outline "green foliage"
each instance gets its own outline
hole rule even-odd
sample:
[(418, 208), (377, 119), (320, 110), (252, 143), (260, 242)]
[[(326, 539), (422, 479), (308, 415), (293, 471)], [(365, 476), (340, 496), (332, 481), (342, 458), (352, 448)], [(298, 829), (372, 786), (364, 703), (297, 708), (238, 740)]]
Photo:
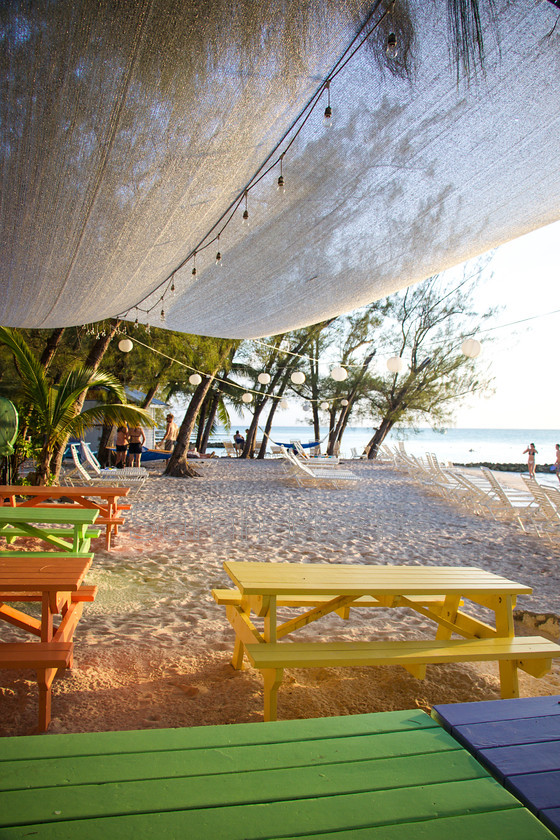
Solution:
[[(111, 374), (93, 370), (82, 366), (75, 367), (61, 377), (57, 385), (50, 385), (45, 370), (20, 334), (15, 330), (0, 327), (0, 343), (12, 352), (19, 381), (11, 384), (10, 390), (22, 419), (21, 442), (17, 444), (23, 452), (29, 440), (31, 451), (38, 454), (38, 474), (42, 482), (48, 482), (50, 459), (56, 447), (64, 445), (69, 435), (82, 436), (85, 430), (96, 423), (107, 421), (118, 423), (153, 425), (150, 415), (141, 409), (125, 405), (126, 400), (122, 384)], [(112, 402), (97, 405), (77, 414), (76, 403), (81, 394), (91, 388), (104, 388)]]

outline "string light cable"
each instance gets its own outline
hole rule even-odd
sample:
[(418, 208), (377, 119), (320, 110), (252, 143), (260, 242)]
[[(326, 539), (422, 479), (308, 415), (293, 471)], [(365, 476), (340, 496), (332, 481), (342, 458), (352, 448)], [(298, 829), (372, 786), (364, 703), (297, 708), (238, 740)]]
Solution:
[[(174, 278), (177, 272), (199, 253), (219, 241), (221, 235), (232, 220), (241, 204), (245, 201), (244, 221), (248, 221), (247, 195), (270, 171), (280, 164), (281, 171), (284, 158), (306, 124), (325, 92), (329, 96), (327, 108), (330, 108), (330, 84), (346, 66), (388, 15), (389, 8), (384, 9), (380, 16), (363, 35), (384, 0), (376, 0), (371, 10), (346, 49), (336, 62), (327, 77), (319, 86), (267, 156), (247, 184), (225, 210), (222, 215), (200, 241), (163, 281), (156, 285), (152, 291), (118, 317), (127, 318), (131, 311), (142, 312), (147, 316), (163, 302), (174, 283)], [(150, 307), (143, 309), (141, 304), (163, 288), (163, 292), (160, 298)], [(280, 155), (274, 157), (287, 139), (291, 138)], [(284, 188), (284, 180), (282, 170), (277, 186)], [(193, 265), (192, 276), (196, 276), (196, 266)], [(291, 135), (297, 125), (297, 130)]]

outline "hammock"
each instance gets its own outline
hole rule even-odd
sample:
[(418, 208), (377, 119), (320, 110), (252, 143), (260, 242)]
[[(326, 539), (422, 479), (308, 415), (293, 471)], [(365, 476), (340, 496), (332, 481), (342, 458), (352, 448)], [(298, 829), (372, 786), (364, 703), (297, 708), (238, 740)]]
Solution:
[[(271, 443), (277, 446), (282, 446), (288, 449), (293, 449), (295, 448), (293, 443), (283, 443), (275, 441), (259, 426), (258, 427), (263, 434), (269, 441)], [(303, 449), (309, 448), (313, 448), (318, 446), (326, 440), (328, 436), (328, 431), (322, 440), (317, 441), (313, 441), (308, 443), (302, 443), (300, 444)]]

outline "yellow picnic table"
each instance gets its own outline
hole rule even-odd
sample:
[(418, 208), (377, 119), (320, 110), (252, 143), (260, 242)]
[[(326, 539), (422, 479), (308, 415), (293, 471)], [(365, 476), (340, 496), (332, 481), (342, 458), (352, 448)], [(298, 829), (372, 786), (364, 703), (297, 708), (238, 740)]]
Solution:
[[(313, 667), (401, 664), (417, 678), (424, 678), (427, 664), (451, 662), (495, 660), (499, 662), (502, 697), (519, 697), (517, 667), (540, 677), (550, 669), (552, 657), (560, 656), (560, 646), (539, 637), (515, 637), (513, 611), (518, 595), (532, 593), (530, 587), (475, 567), (270, 563), (226, 561), (223, 566), (237, 588), (233, 590), (213, 590), (215, 601), (226, 606), (227, 616), (236, 633), (232, 666), (241, 669), (245, 653), (251, 664), (262, 672), (265, 686), (265, 720), (276, 719), (276, 695), (286, 667)], [(283, 638), (334, 611), (347, 620), (352, 609), (408, 607), (437, 624), (435, 639), (393, 640), (353, 642), (278, 642)], [(465, 600), (490, 609), (494, 617), (491, 625), (459, 608)], [(305, 612), (282, 622), (277, 619), (278, 607), (303, 607)], [(252, 620), (252, 614), (263, 619), (263, 628), (258, 628)]]
[[(0, 506), (0, 536), (5, 538), (9, 548), (0, 550), (0, 557), (4, 554), (17, 555), (9, 546), (16, 537), (32, 537), (45, 542), (61, 550), (77, 555), (88, 553), (91, 539), (100, 535), (100, 530), (90, 528), (99, 515), (99, 509), (75, 508), (59, 508), (20, 507)], [(25, 551), (21, 553), (22, 557), (36, 552)]]

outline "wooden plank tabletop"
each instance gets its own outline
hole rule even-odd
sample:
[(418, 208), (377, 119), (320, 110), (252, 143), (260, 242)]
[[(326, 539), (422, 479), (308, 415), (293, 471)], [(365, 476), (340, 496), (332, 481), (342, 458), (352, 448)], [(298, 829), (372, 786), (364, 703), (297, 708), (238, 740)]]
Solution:
[(235, 561), (226, 561), (223, 567), (242, 593), (249, 595), (295, 595), (300, 594), (355, 595), (404, 594), (411, 595), (444, 594), (528, 594), (532, 592), (531, 587), (474, 567), (412, 566), (387, 566), (383, 565), (270, 563)]
[(0, 763), (0, 838), (32, 835), (42, 840), (69, 834), (88, 840), (114, 836), (124, 840), (158, 836), (245, 840), (298, 837), (397, 840), (443, 839), (468, 840), (481, 835), (487, 840), (550, 840), (551, 834), (487, 773), (456, 741), (422, 712), (415, 710), (312, 720), (128, 732), (3, 739)]
[(86, 497), (125, 496), (129, 494), (131, 488), (124, 486), (120, 487), (114, 486), (99, 486), (95, 487), (87, 486), (61, 486), (57, 485), (53, 486), (39, 486), (35, 487), (15, 485), (0, 485), (0, 498), (6, 498), (14, 496), (20, 496), (42, 498), (58, 498), (65, 497), (72, 498), (85, 496)]
[(81, 585), (88, 570), (92, 564), (93, 553), (83, 558), (53, 554), (53, 559), (27, 557), (23, 560), (19, 558), (5, 558), (0, 556), (0, 600), (3, 591), (8, 592), (24, 592), (45, 591), (59, 592), (77, 591)]
[(0, 526), (4, 525), (26, 523), (61, 524), (72, 525), (93, 524), (99, 515), (99, 510), (79, 507), (58, 509), (54, 507), (45, 508), (31, 507), (0, 507)]

